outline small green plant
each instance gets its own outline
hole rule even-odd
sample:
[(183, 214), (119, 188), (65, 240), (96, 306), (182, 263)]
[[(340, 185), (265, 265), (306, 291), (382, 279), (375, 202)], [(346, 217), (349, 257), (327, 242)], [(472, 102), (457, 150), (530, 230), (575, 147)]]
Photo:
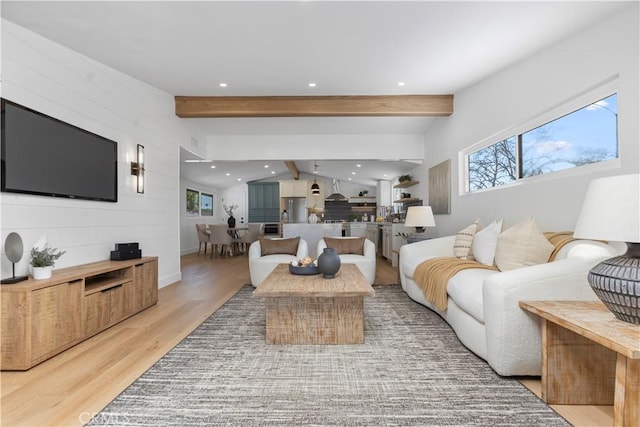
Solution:
[(34, 247), (31, 251), (31, 257), (30, 264), (34, 267), (41, 267), (54, 266), (56, 260), (60, 258), (67, 251), (60, 251), (56, 249), (46, 246), (42, 249)]
[(398, 179), (399, 182), (411, 181), (412, 179), (411, 175), (407, 174), (403, 175), (401, 175)]

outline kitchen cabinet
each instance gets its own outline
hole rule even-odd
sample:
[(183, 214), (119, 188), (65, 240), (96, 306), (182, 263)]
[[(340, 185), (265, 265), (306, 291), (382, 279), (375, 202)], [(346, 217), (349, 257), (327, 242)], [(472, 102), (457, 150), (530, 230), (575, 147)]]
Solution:
[(367, 238), (367, 228), (368, 224), (364, 222), (352, 222), (348, 224), (349, 230), (349, 236), (354, 237), (363, 237)]
[(410, 234), (413, 228), (407, 227), (401, 223), (385, 223), (382, 228), (382, 256), (391, 262), (393, 267), (398, 265), (397, 254), (402, 246), (407, 243), (405, 238), (397, 234), (402, 233)]
[(377, 224), (375, 223), (367, 223), (366, 230), (366, 238), (374, 243), (376, 247), (376, 253), (378, 253), (379, 247), (378, 249), (379, 243), (379, 228)]
[(248, 185), (248, 222), (280, 222), (280, 187), (278, 182), (266, 182), (264, 183), (253, 183)]
[(279, 187), (280, 197), (307, 197), (308, 187), (310, 187), (307, 180), (284, 180), (279, 182)]
[(391, 185), (390, 181), (384, 180), (379, 180), (376, 188), (377, 202), (378, 206), (391, 206)]

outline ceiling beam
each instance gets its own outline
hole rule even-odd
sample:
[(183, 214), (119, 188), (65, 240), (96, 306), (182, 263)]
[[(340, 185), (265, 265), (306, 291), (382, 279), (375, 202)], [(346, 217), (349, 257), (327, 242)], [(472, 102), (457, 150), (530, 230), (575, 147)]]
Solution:
[(289, 170), (294, 180), (298, 180), (300, 175), (300, 173), (294, 161), (284, 161), (285, 164)]
[(217, 97), (175, 96), (175, 114), (182, 118), (219, 118), (242, 117), (319, 117), (342, 116), (450, 116), (453, 112), (453, 95), (376, 95), (372, 96), (259, 96)]

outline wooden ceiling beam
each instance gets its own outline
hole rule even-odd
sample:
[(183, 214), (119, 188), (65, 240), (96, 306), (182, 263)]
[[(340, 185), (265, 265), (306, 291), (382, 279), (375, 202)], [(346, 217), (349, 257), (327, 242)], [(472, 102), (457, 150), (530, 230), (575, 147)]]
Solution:
[(453, 112), (453, 95), (376, 95), (372, 96), (269, 96), (259, 97), (255, 96), (219, 97), (175, 96), (175, 114), (182, 118), (220, 118), (243, 117), (319, 117), (342, 116), (450, 116)]
[(284, 161), (285, 164), (289, 170), (294, 180), (298, 180), (300, 175), (300, 173), (294, 161)]

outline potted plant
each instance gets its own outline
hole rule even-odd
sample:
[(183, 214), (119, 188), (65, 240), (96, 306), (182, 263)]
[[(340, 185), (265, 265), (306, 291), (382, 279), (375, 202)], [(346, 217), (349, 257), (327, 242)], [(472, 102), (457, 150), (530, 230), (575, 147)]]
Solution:
[(37, 280), (50, 278), (52, 274), (52, 269), (55, 264), (55, 261), (61, 257), (66, 251), (60, 251), (54, 248), (51, 248), (46, 245), (42, 248), (34, 246), (31, 251), (31, 257), (30, 264), (33, 268), (32, 277)]
[(398, 179), (399, 182), (411, 181), (412, 179), (411, 175), (407, 174), (403, 175), (401, 175)]

